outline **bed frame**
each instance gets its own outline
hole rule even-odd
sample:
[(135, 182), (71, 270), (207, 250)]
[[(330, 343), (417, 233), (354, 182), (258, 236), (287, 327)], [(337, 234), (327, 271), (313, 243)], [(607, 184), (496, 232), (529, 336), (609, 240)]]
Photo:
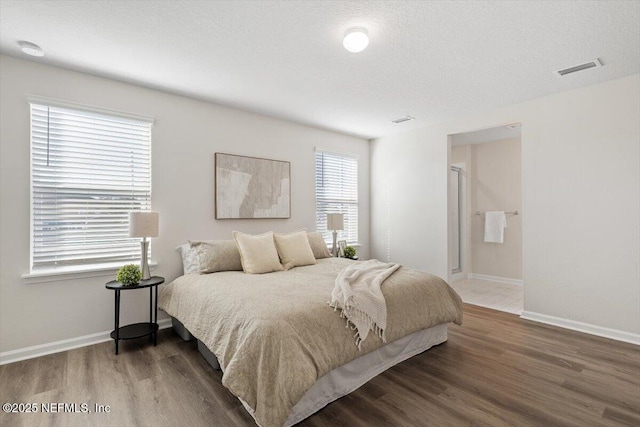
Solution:
[[(344, 365), (336, 368), (317, 380), (313, 386), (294, 407), (283, 427), (289, 427), (305, 419), (335, 400), (350, 393), (381, 373), (399, 363), (447, 340), (447, 324), (441, 324), (427, 329), (421, 330), (390, 343), (372, 352), (359, 357)], [(172, 317), (172, 325), (175, 332), (185, 341), (197, 340), (198, 350), (209, 364), (216, 370), (222, 369), (214, 353), (201, 341), (196, 339), (184, 326), (180, 321)], [(255, 418), (252, 410), (243, 400), (239, 399), (247, 411)]]

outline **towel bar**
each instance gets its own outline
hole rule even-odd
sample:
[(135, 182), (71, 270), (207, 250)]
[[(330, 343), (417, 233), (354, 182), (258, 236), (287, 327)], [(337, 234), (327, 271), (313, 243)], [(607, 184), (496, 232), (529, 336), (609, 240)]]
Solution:
[[(504, 213), (507, 215), (519, 215), (519, 211), (515, 210), (517, 211), (507, 212)], [(480, 215), (485, 212), (483, 212), (478, 211), (477, 210), (476, 215)]]

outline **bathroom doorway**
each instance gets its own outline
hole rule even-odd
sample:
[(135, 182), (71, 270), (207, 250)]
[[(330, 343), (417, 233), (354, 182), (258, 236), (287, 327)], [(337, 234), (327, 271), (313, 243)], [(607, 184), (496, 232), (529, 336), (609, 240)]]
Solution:
[(521, 124), (512, 124), (477, 131), (450, 135), (449, 194), (449, 281), (465, 302), (518, 314), (523, 311), (522, 238), (522, 195), (521, 162)]

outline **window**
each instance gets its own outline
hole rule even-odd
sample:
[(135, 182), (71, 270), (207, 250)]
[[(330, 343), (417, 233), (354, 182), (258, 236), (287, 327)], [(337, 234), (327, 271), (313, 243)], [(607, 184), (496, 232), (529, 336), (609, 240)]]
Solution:
[(326, 229), (326, 213), (344, 213), (344, 230), (338, 233), (338, 240), (345, 240), (350, 244), (356, 244), (358, 240), (358, 160), (356, 156), (322, 151), (316, 151), (315, 161), (316, 177), (316, 225), (317, 231), (321, 232), (326, 242), (332, 243), (332, 232)]
[(139, 210), (151, 210), (151, 120), (97, 111), (72, 108), (62, 104), (31, 101), (31, 161), (32, 197), (31, 272), (69, 266), (132, 262), (140, 259), (140, 241), (128, 237), (128, 212)]

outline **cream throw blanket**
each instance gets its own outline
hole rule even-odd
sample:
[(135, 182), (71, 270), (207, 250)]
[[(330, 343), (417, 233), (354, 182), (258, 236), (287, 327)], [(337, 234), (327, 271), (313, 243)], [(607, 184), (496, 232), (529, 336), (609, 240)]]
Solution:
[(399, 268), (400, 264), (386, 263), (373, 259), (362, 262), (355, 262), (337, 275), (330, 305), (334, 310), (341, 309), (341, 317), (347, 318), (347, 328), (351, 323), (357, 331), (355, 335), (357, 348), (361, 351), (361, 344), (367, 337), (371, 329), (386, 343), (385, 333), (387, 318), (387, 309), (386, 302), (381, 290), (381, 284), (385, 280)]

